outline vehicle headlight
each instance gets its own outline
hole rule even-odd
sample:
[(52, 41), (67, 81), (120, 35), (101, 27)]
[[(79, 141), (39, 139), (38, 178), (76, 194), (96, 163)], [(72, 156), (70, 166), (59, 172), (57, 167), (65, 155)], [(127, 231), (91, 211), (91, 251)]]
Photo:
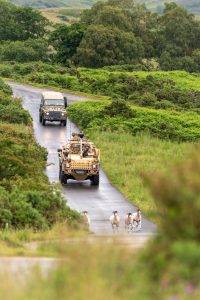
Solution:
[(93, 164), (92, 168), (93, 166), (93, 169), (95, 169), (97, 168), (97, 165)]
[(49, 112), (46, 112), (46, 115), (49, 115)]
[(66, 113), (61, 113), (62, 116), (66, 115), (64, 114)]
[(70, 166), (68, 163), (65, 165), (66, 169), (71, 167)]

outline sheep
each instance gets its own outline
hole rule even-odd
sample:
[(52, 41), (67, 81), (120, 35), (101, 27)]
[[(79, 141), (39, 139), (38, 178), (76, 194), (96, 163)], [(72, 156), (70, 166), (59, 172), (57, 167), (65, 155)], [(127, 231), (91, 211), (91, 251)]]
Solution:
[(136, 210), (138, 211), (132, 214), (133, 222), (133, 228), (140, 230), (141, 228), (141, 223), (142, 221), (141, 210), (139, 209)]
[(84, 219), (84, 220), (89, 227), (90, 225), (90, 218), (88, 216), (88, 211), (84, 211), (83, 210), (82, 215)]
[(132, 229), (133, 221), (133, 217), (132, 213), (128, 213), (125, 217), (125, 230), (128, 230), (128, 232)]
[(118, 232), (119, 230), (120, 218), (117, 211), (113, 211), (113, 213), (110, 218), (110, 221), (112, 226), (113, 232)]

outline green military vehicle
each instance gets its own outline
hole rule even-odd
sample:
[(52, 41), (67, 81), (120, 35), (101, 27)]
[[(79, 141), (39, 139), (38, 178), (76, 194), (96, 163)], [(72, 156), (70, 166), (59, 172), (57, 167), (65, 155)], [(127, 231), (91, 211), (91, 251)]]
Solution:
[(63, 149), (58, 149), (59, 157), (59, 167), (60, 165), (59, 174), (60, 181), (63, 185), (67, 183), (68, 179), (73, 179), (78, 181), (89, 180), (91, 181), (93, 185), (99, 185), (100, 160), (100, 150), (96, 148), (94, 144), (86, 139), (82, 134), (72, 133), (72, 139), (67, 142), (62, 148)]
[(47, 121), (51, 122), (58, 121), (60, 122), (60, 125), (66, 126), (67, 122), (67, 115), (66, 111), (67, 103), (67, 98), (62, 95), (61, 93), (57, 92), (43, 92), (42, 94), (39, 112), (39, 120), (42, 124), (44, 127)]

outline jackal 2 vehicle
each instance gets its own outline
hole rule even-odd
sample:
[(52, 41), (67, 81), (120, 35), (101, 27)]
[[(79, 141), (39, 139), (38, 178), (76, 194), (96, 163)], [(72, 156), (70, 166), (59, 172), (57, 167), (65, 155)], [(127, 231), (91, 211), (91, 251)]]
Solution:
[(73, 179), (79, 181), (87, 180), (87, 179), (91, 180), (93, 185), (99, 185), (100, 158), (100, 150), (96, 148), (94, 144), (86, 139), (83, 134), (72, 133), (72, 139), (68, 141), (66, 145), (63, 146), (62, 149), (58, 149), (59, 157), (59, 179), (62, 184), (66, 184), (68, 179)]
[(62, 95), (61, 93), (57, 92), (43, 92), (42, 94), (39, 112), (39, 119), (43, 126), (45, 126), (47, 120), (51, 122), (56, 121), (60, 121), (60, 125), (66, 126), (67, 120), (67, 114), (65, 109), (67, 106), (67, 98)]

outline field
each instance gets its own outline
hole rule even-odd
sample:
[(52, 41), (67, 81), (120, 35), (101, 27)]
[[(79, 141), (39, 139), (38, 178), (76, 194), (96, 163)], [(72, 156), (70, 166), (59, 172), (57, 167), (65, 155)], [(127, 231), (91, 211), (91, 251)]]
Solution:
[(140, 207), (144, 214), (155, 221), (157, 208), (148, 188), (144, 185), (144, 174), (167, 173), (167, 169), (176, 162), (184, 159), (192, 149), (192, 144), (183, 143), (179, 144), (175, 142), (165, 141), (153, 138), (147, 135), (139, 135), (135, 137), (127, 133), (119, 132), (121, 131), (111, 132), (91, 131), (90, 137), (101, 149), (101, 158), (102, 166), (112, 183), (125, 195), (128, 200), (137, 206)]
[(177, 160), (184, 159), (193, 148), (193, 144), (184, 143), (181, 141), (193, 141), (189, 138), (195, 135), (195, 130), (199, 139), (198, 133), (200, 129), (194, 128), (200, 125), (198, 116), (186, 114), (174, 114), (169, 112), (132, 108), (135, 113), (132, 117), (128, 115), (129, 111), (125, 111), (124, 107), (120, 107), (118, 112), (115, 110), (116, 115), (111, 115), (114, 111), (112, 104), (108, 105), (106, 102), (98, 101), (95, 102), (87, 101), (71, 105), (68, 109), (69, 115), (73, 121), (81, 127), (84, 131), (101, 149), (102, 165), (108, 175), (110, 180), (127, 198), (131, 202), (139, 206), (148, 217), (155, 214), (157, 209), (151, 196), (144, 185), (143, 178), (144, 174), (153, 174), (157, 172), (166, 172), (168, 167)]
[(41, 12), (43, 16), (50, 20), (50, 22), (57, 24), (61, 24), (64, 23), (68, 24), (72, 24), (78, 21), (80, 15), (83, 10), (82, 8), (61, 8), (63, 9), (57, 8), (49, 8), (45, 9), (41, 9)]

